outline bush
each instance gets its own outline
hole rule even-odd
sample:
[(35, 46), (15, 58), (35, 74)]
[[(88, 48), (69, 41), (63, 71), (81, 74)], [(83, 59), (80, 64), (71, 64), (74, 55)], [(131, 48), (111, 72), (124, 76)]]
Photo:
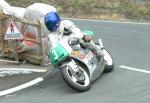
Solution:
[(34, 2), (41, 2), (51, 4), (55, 6), (58, 10), (58, 12), (62, 15), (64, 15), (68, 17), (70, 16), (73, 17), (79, 17), (80, 15), (86, 17), (86, 15), (90, 15), (94, 17), (98, 17), (101, 15), (110, 15), (110, 16), (114, 14), (123, 15), (127, 18), (132, 19), (137, 19), (137, 20), (141, 19), (150, 20), (150, 1), (148, 0), (5, 0), (7, 1), (11, 4), (15, 6), (18, 6), (25, 7), (32, 4)]

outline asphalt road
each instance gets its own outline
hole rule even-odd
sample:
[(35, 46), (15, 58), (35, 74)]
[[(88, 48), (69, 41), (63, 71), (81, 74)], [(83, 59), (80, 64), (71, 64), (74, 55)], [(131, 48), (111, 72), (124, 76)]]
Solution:
[(109, 22), (101, 21), (96, 21), (76, 20), (72, 20), (83, 30), (91, 30), (95, 32), (95, 38), (102, 38), (104, 46), (108, 49), (113, 57), (115, 63), (115, 67), (113, 72), (106, 74), (102, 75), (98, 80), (94, 82), (90, 90), (83, 93), (79, 93), (73, 90), (66, 85), (62, 79), (58, 70), (54, 70), (49, 77), (42, 82), (38, 84), (33, 86), (16, 92), (5, 96), (0, 97), (0, 103), (67, 103), (123, 103), (149, 103), (150, 97), (150, 79), (149, 81), (150, 75), (150, 54), (149, 56), (150, 50), (150, 24), (126, 23)]

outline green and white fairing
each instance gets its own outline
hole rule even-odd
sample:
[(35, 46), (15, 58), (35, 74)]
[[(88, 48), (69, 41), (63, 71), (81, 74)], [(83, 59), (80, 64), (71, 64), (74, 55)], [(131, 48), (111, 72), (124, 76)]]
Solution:
[(57, 44), (57, 46), (50, 52), (49, 57), (52, 65), (55, 65), (64, 59), (69, 56), (69, 54), (64, 48), (61, 44)]
[(69, 44), (65, 42), (68, 42), (67, 39), (62, 39), (64, 40), (59, 41), (55, 46), (50, 52), (49, 54), (49, 58), (50, 60), (52, 65), (56, 65), (64, 59), (68, 57), (70, 54), (72, 50), (72, 48), (65, 44)]

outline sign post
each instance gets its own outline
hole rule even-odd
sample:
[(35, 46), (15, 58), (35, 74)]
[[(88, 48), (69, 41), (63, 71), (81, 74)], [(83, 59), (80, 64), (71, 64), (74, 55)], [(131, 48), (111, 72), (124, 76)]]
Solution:
[(12, 21), (10, 22), (9, 23), (6, 33), (4, 37), (4, 40), (12, 40), (23, 39), (23, 36), (22, 35), (13, 22)]
[(17, 41), (16, 40), (24, 39), (23, 38), (23, 36), (17, 28), (15, 24), (14, 24), (11, 20), (8, 25), (7, 31), (6, 32), (4, 36), (4, 40), (12, 40), (13, 44), (12, 43), (14, 51), (15, 61), (19, 62), (19, 59), (17, 49)]

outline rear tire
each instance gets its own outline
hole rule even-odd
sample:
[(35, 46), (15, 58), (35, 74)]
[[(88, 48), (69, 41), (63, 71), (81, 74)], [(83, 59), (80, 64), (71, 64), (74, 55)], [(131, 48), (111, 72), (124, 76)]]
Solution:
[[(114, 67), (114, 61), (112, 57), (109, 52), (105, 49), (103, 49), (104, 56), (105, 64), (105, 68), (103, 72), (105, 73), (109, 73), (109, 72), (113, 71)], [(98, 46), (101, 44), (98, 43), (94, 43)]]
[(71, 88), (79, 92), (84, 92), (89, 90), (91, 86), (91, 83), (90, 78), (88, 73), (84, 68), (80, 67), (81, 71), (82, 71), (85, 78), (85, 80), (83, 81), (79, 81), (75, 78), (78, 78), (74, 76), (74, 73), (73, 75), (71, 71), (74, 69), (70, 68), (72, 67), (66, 66), (62, 68), (61, 69), (61, 73), (64, 80)]
[(112, 57), (109, 52), (105, 49), (103, 49), (104, 57), (105, 62), (105, 66), (104, 73), (108, 73), (111, 72), (114, 68), (114, 62)]

